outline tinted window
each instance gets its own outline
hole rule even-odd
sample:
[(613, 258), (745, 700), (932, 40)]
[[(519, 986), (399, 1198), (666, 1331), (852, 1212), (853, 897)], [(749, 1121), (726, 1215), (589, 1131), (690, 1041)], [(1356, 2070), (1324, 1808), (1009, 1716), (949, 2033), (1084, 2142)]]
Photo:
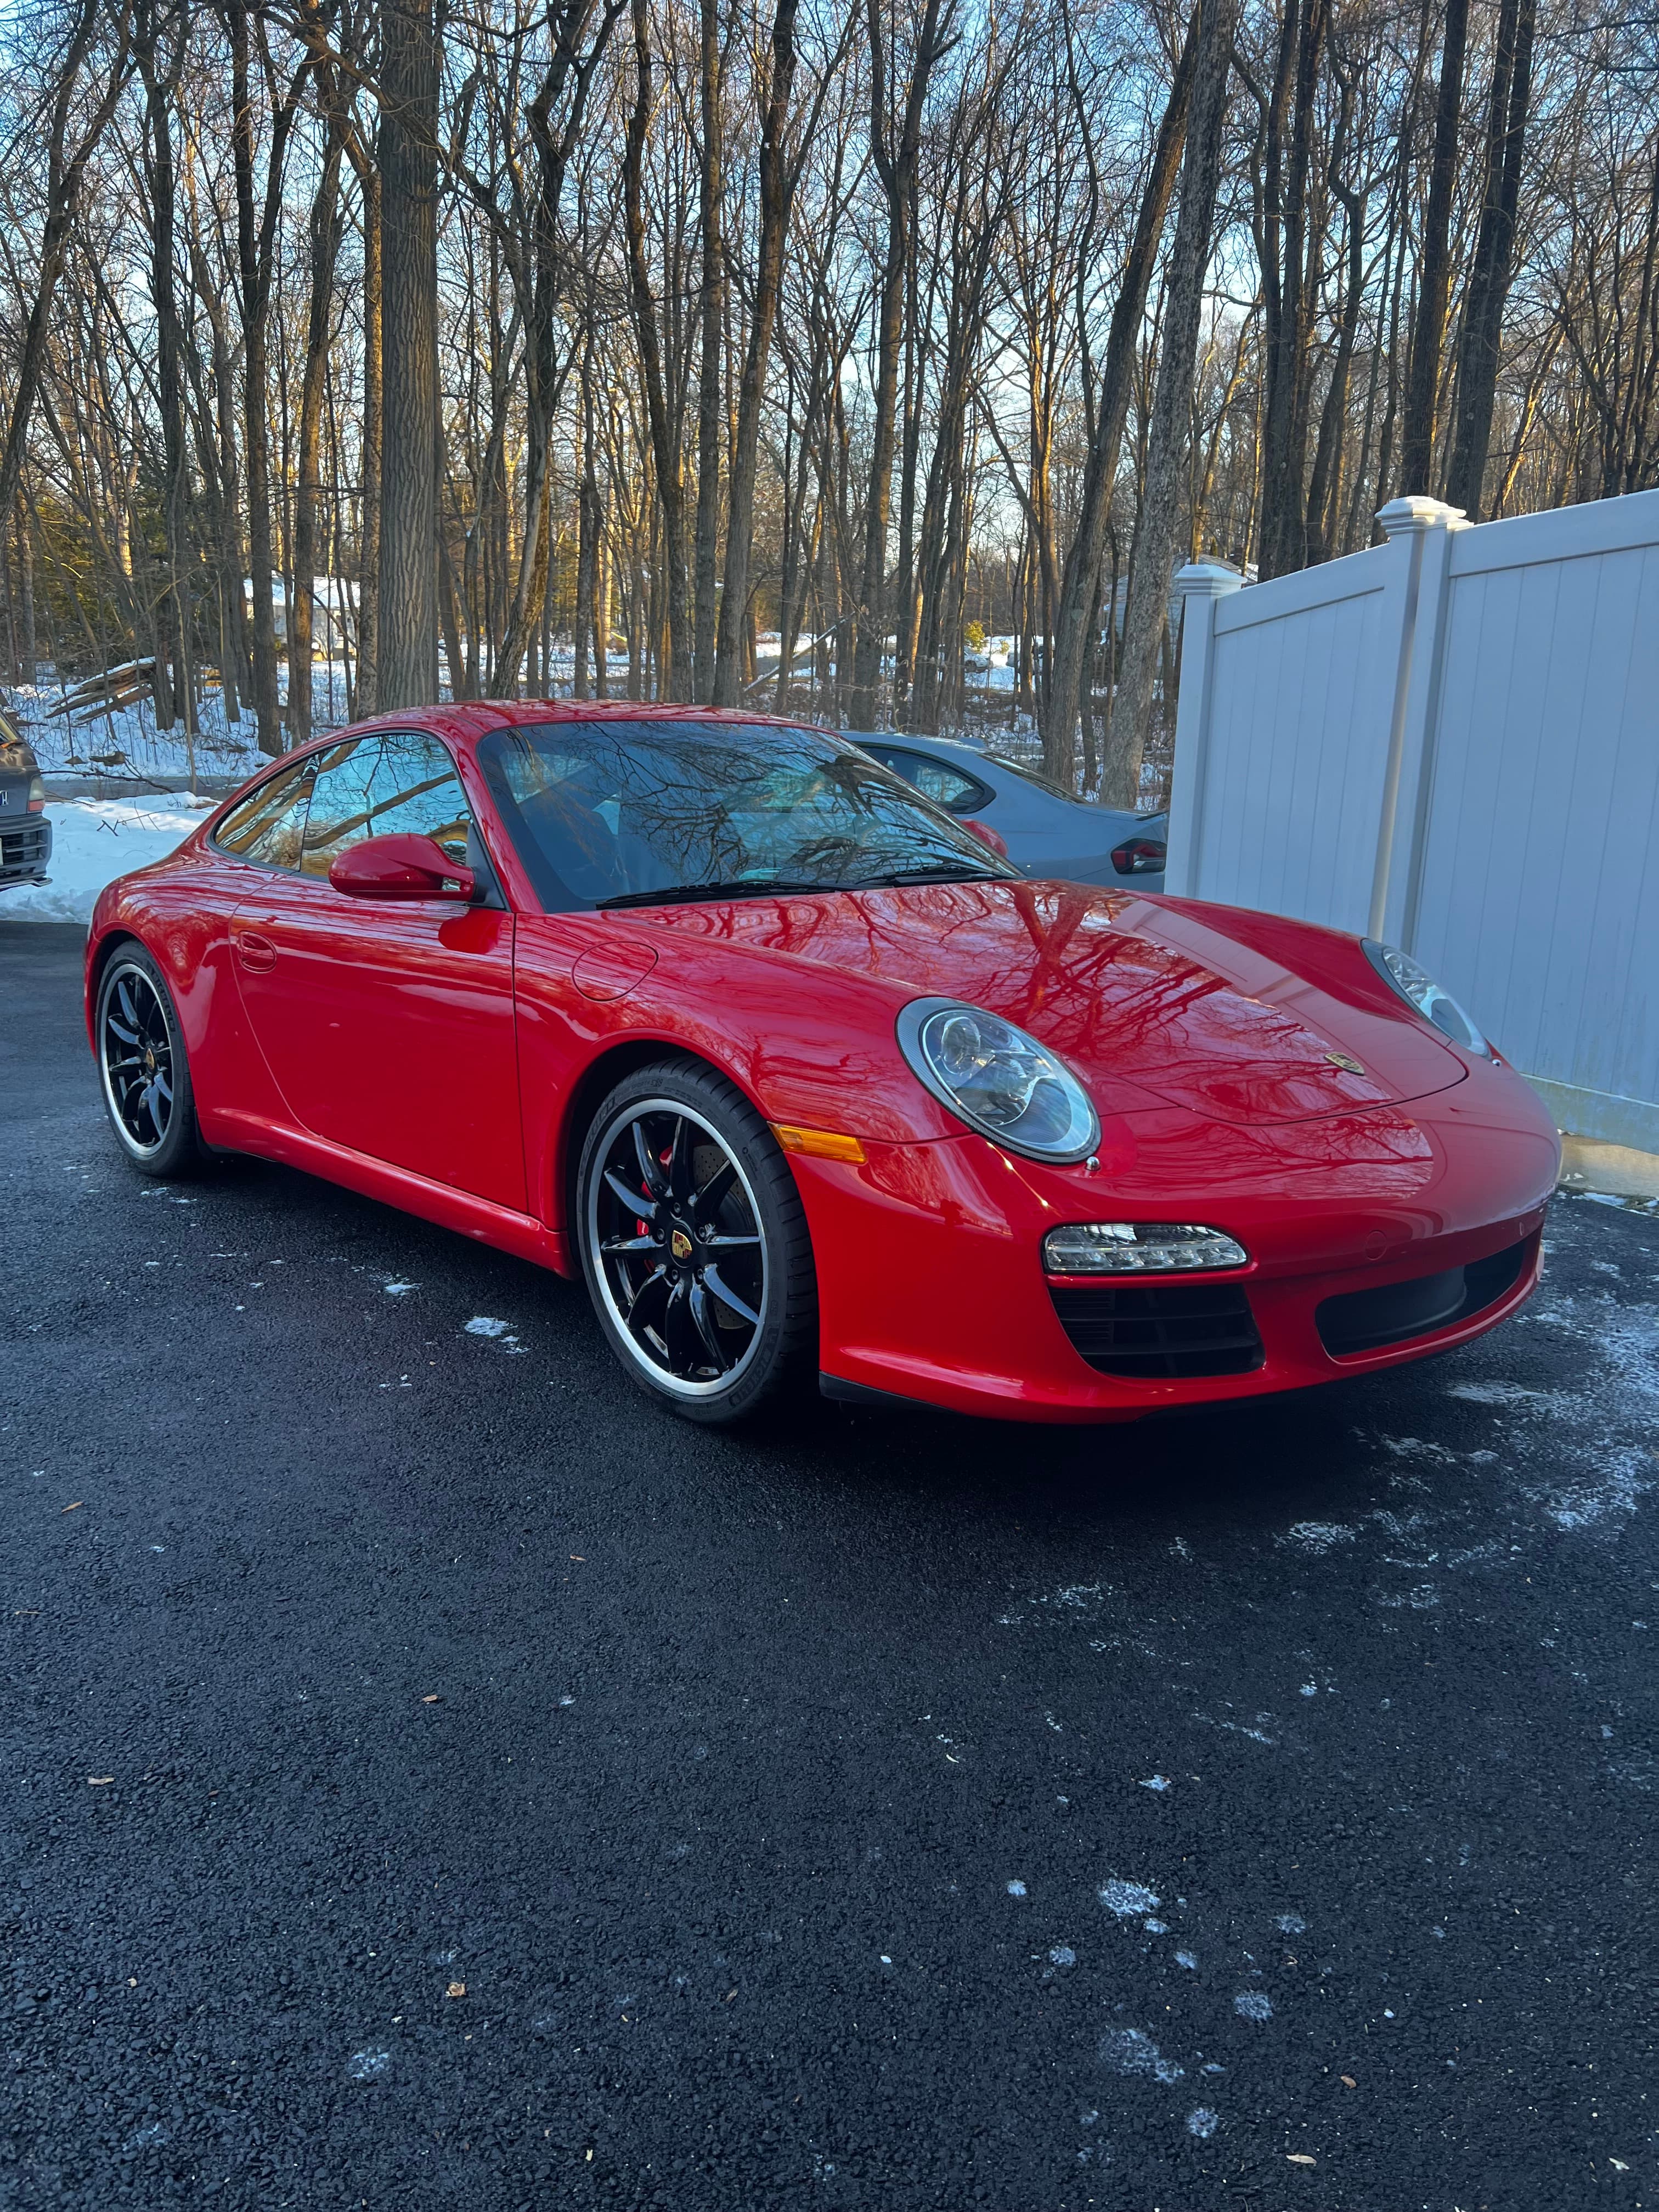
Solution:
[(975, 779), (963, 774), (935, 756), (900, 750), (884, 755), (888, 763), (927, 797), (953, 812), (969, 812), (990, 801), (995, 795)]
[(228, 812), (213, 834), (213, 842), (220, 848), (240, 858), (280, 868), (295, 869), (299, 866), (306, 816), (311, 763), (307, 759), (281, 771)]
[(305, 874), (325, 877), (336, 855), (369, 837), (397, 833), (432, 836), (458, 863), (466, 861), (470, 812), (452, 757), (439, 740), (417, 733), (390, 733), (345, 741), (319, 754), (300, 866)]
[(771, 887), (843, 889), (890, 880), (963, 879), (1014, 875), (979, 842), (860, 751), (811, 732), (766, 726), (577, 720), (495, 732), (480, 745), (478, 759), (544, 906), (553, 910), (700, 886), (760, 893)]

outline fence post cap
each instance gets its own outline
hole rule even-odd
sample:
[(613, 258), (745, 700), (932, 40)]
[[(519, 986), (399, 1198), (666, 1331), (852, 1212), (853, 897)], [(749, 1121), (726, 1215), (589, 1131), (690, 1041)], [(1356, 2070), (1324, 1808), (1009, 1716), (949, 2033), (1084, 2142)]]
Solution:
[(1395, 498), (1376, 511), (1376, 520), (1389, 538), (1437, 528), (1451, 529), (1464, 524), (1466, 511), (1421, 495), (1410, 495)]
[(1218, 597), (1241, 588), (1243, 580), (1239, 571), (1220, 560), (1204, 560), (1188, 563), (1177, 571), (1172, 580), (1174, 592), (1182, 598), (1195, 596)]

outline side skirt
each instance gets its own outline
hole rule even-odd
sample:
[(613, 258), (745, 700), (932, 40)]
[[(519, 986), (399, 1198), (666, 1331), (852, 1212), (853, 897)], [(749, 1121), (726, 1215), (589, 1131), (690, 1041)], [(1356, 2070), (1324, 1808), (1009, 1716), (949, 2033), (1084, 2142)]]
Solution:
[(342, 1146), (333, 1146), (254, 1115), (222, 1110), (208, 1116), (207, 1139), (215, 1150), (249, 1154), (293, 1167), (544, 1267), (569, 1279), (579, 1276), (566, 1234), (550, 1230), (533, 1217), (502, 1207)]

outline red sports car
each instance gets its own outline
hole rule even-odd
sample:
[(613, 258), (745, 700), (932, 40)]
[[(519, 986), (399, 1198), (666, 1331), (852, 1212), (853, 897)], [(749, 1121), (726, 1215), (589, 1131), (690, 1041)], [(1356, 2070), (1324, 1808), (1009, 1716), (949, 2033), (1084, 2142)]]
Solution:
[(1559, 1164), (1556, 1129), (1529, 1088), (1413, 960), (1387, 947), (1265, 915), (1022, 877), (980, 836), (845, 741), (785, 722), (678, 708), (514, 702), (383, 717), (290, 754), (217, 810), (169, 859), (113, 883), (97, 902), (86, 959), (87, 1024), (115, 1135), (138, 1170), (172, 1177), (218, 1150), (283, 1160), (587, 1282), (601, 1325), (630, 1376), (690, 1419), (726, 1422), (814, 1377), (823, 1392), (1042, 1421), (1105, 1421), (1326, 1382), (1455, 1346), (1512, 1314), (1536, 1283), (1544, 1209)]

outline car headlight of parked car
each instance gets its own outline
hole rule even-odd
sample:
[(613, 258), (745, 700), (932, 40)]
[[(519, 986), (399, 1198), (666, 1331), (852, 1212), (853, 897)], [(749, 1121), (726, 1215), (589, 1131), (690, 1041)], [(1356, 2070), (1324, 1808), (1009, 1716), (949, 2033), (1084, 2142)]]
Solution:
[(1070, 1070), (1036, 1041), (1000, 1017), (961, 1002), (935, 998), (912, 1001), (897, 1017), (897, 1041), (911, 1069), (931, 1093), (971, 1127), (1014, 1152), (1055, 1164), (1080, 1160), (1095, 1150), (1099, 1139), (1099, 1122), (1089, 1096)]
[(1387, 983), (1423, 1017), (1463, 1048), (1483, 1057), (1493, 1057), (1493, 1048), (1462, 1005), (1439, 986), (1414, 958), (1395, 947), (1364, 939), (1364, 949), (1371, 963)]

